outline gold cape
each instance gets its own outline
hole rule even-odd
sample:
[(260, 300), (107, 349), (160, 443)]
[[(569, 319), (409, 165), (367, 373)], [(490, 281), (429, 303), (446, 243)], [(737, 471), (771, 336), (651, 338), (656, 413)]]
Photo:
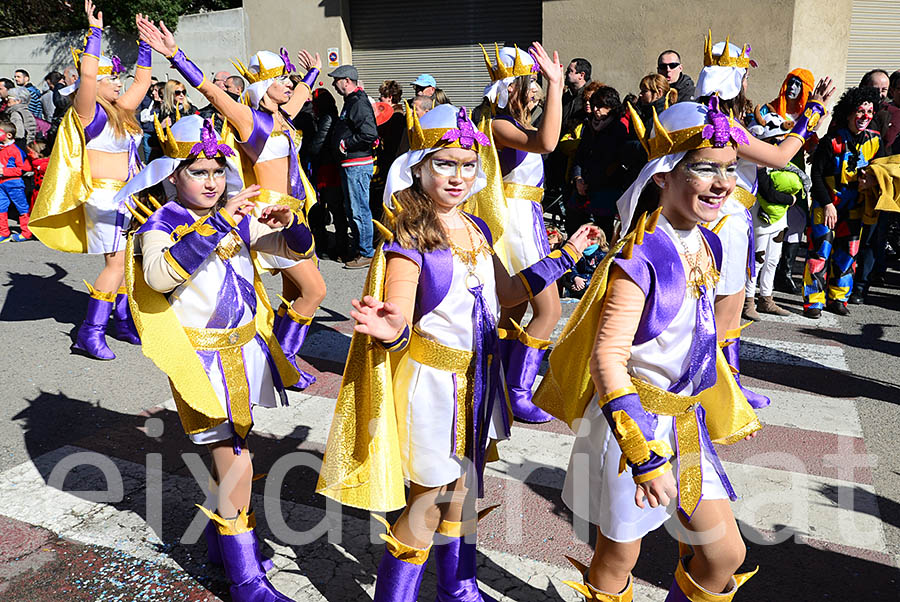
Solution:
[[(129, 303), (140, 338), (144, 355), (151, 359), (158, 368), (168, 375), (182, 425), (187, 435), (201, 432), (225, 422), (228, 418), (203, 366), (183, 327), (165, 296), (149, 287), (144, 278), (141, 258), (134, 255), (134, 236), (131, 232), (127, 237), (125, 272)], [(264, 339), (284, 385), (289, 386), (299, 381), (299, 374), (287, 360), (272, 331), (274, 314), (259, 275), (254, 272), (254, 285), (257, 297), (256, 332)], [(252, 425), (235, 425), (236, 433), (244, 439)]]
[(881, 211), (900, 212), (900, 154), (886, 157), (882, 157), (871, 162), (868, 168), (869, 172), (875, 177), (877, 185), (860, 192), (865, 208), (865, 214), (870, 217), (874, 216), (874, 211)]
[[(400, 448), (393, 395), (392, 366), (390, 354), (368, 336), (354, 332), (352, 339), (316, 491), (345, 505), (369, 510), (386, 512), (404, 507), (406, 503)], [(383, 301), (386, 260), (380, 245), (371, 264), (363, 294)]]
[(29, 226), (39, 240), (47, 246), (56, 250), (73, 253), (86, 253), (88, 248), (85, 219), (83, 205), (93, 193), (91, 171), (87, 156), (84, 128), (74, 109), (70, 108), (65, 114), (60, 124), (46, 173), (32, 211)]
[(510, 251), (506, 244), (505, 229), (508, 218), (508, 207), (503, 188), (503, 179), (499, 163), (498, 155), (492, 134), (490, 119), (483, 119), (478, 128), (490, 139), (490, 145), (479, 145), (478, 153), (481, 161), (482, 168), (487, 178), (487, 183), (486, 187), (474, 195), (463, 204), (462, 209), (467, 212), (480, 218), (486, 223), (492, 235), (494, 252), (509, 271), (510, 267)]
[[(642, 215), (635, 230), (614, 246), (596, 269), (588, 288), (563, 330), (548, 358), (549, 368), (533, 398), (534, 404), (567, 424), (574, 432), (573, 421), (582, 418), (596, 391), (590, 373), (589, 365), (595, 342), (601, 311), (605, 301), (609, 273), (616, 255), (622, 250), (623, 255), (630, 256), (628, 249), (635, 243), (637, 230), (643, 230), (644, 217)], [(717, 384), (697, 395), (706, 413), (706, 423), (711, 438), (715, 443), (731, 444), (759, 428), (758, 417), (736, 385), (721, 350), (717, 347)], [(723, 383), (723, 375), (729, 376)]]

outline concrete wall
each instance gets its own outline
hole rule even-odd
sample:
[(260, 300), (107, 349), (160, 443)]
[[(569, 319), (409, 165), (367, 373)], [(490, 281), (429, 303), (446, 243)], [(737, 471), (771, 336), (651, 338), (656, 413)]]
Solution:
[[(235, 72), (229, 61), (232, 57), (247, 61), (247, 30), (244, 10), (239, 8), (229, 10), (182, 16), (179, 20), (175, 35), (179, 45), (192, 60), (208, 74), (223, 69)], [(75, 31), (4, 38), (0, 39), (0, 76), (12, 79), (15, 69), (23, 68), (29, 71), (35, 84), (43, 88), (43, 78), (47, 72), (54, 69), (62, 71), (67, 65), (73, 64), (70, 48), (74, 46), (81, 47), (84, 31)], [(108, 55), (118, 55), (123, 63), (131, 72), (137, 56), (137, 45), (134, 37), (125, 38), (108, 30), (104, 31), (103, 52)], [(153, 73), (162, 81), (172, 77), (177, 77), (177, 73), (169, 69), (167, 60), (154, 52), (153, 61)], [(207, 102), (195, 91), (190, 97), (202, 107)]]
[(808, 67), (818, 76), (827, 73), (843, 81), (852, 0), (765, 0), (711, 4), (708, 0), (685, 0), (664, 2), (641, 0), (597, 2), (593, 0), (545, 0), (543, 6), (544, 45), (549, 49), (558, 49), (564, 63), (577, 56), (583, 56), (593, 63), (594, 78), (617, 88), (622, 95), (637, 91), (640, 78), (655, 71), (657, 54), (668, 48), (675, 48), (682, 56), (685, 72), (696, 80), (702, 65), (703, 44), (707, 29), (711, 27), (714, 42), (728, 37), (736, 44), (751, 43), (751, 55), (761, 66), (749, 75), (748, 96), (755, 103), (767, 102), (776, 96), (786, 73), (796, 66)]

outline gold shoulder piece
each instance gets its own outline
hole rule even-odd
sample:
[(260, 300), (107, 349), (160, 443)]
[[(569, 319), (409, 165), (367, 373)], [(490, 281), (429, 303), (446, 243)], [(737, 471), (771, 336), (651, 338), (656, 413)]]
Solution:
[(394, 240), (394, 236), (392, 232), (386, 227), (377, 220), (372, 219), (373, 223), (381, 234), (388, 242), (392, 242)]
[(649, 156), (650, 150), (647, 138), (647, 132), (642, 120), (636, 110), (629, 101), (627, 104), (633, 128), (638, 139)]
[(658, 220), (661, 214), (661, 206), (652, 213), (647, 221), (645, 228), (645, 232), (653, 233), (656, 228)]
[(622, 247), (621, 255), (623, 259), (628, 260), (632, 258), (635, 241), (633, 234), (628, 236), (627, 240), (623, 248)]
[(639, 245), (643, 244), (643, 236), (644, 236), (646, 220), (647, 216), (646, 212), (642, 213), (634, 227), (634, 244)]

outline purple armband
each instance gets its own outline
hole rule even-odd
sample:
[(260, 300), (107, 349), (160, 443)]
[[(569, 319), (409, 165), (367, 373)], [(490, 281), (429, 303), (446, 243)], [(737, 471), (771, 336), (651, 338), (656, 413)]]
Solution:
[(307, 73), (302, 80), (302, 82), (308, 85), (312, 90), (320, 73), (319, 69), (315, 68), (311, 68)]
[(196, 88), (200, 86), (204, 80), (203, 72), (191, 61), (186, 56), (181, 49), (178, 49), (174, 55), (169, 58), (171, 66), (179, 72), (192, 86)]
[[(649, 443), (653, 441), (658, 420), (657, 416), (644, 410), (638, 394), (634, 392), (628, 392), (607, 401), (601, 397), (601, 410), (608, 422), (617, 441), (622, 449), (623, 457), (632, 469), (632, 474), (637, 482), (642, 482), (641, 477), (663, 468), (668, 462), (668, 458), (662, 456), (653, 450), (660, 450), (659, 446), (655, 447)], [(630, 386), (627, 391), (634, 391)]]
[(800, 139), (804, 142), (812, 136), (821, 118), (825, 115), (826, 111), (824, 105), (820, 102), (816, 100), (809, 100), (806, 104), (804, 110), (795, 122), (793, 127), (787, 136), (794, 136)]
[(137, 61), (137, 67), (142, 68), (152, 68), (152, 49), (145, 41), (141, 40), (138, 45), (139, 45)]
[(295, 214), (292, 224), (281, 231), (286, 243), (291, 250), (300, 255), (306, 255), (311, 251), (314, 245), (312, 234), (307, 224), (300, 219)]
[(182, 236), (175, 235), (175, 242), (165, 252), (165, 259), (182, 277), (186, 279), (193, 274), (213, 251), (224, 236), (234, 229), (234, 223), (220, 211), (210, 214), (207, 218), (196, 221)]
[(92, 56), (99, 59), (101, 52), (101, 47), (102, 31), (100, 28), (91, 26), (90, 29), (91, 33), (86, 40), (84, 50), (84, 54)]
[(574, 266), (577, 259), (569, 246), (565, 246), (561, 249), (553, 251), (542, 259), (522, 270), (517, 274), (528, 290), (529, 297), (533, 298)]
[(410, 331), (409, 326), (407, 323), (396, 338), (390, 341), (377, 341), (387, 352), (394, 352), (401, 351), (407, 347), (410, 341)]

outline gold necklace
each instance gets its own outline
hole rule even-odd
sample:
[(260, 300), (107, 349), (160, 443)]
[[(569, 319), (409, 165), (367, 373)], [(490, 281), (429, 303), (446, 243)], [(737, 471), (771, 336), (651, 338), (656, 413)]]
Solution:
[(687, 289), (693, 297), (698, 299), (703, 295), (702, 286), (709, 290), (716, 285), (719, 279), (719, 273), (712, 261), (705, 271), (700, 266), (700, 257), (705, 248), (704, 242), (701, 237), (701, 246), (699, 250), (693, 253), (689, 252), (685, 243), (680, 236), (676, 233), (676, 237), (684, 253), (685, 260), (689, 268), (686, 280)]
[(463, 225), (470, 243), (470, 249), (464, 249), (454, 243), (452, 239), (448, 235), (448, 240), (452, 253), (460, 259), (467, 268), (469, 275), (474, 275), (479, 256), (485, 251), (486, 242), (482, 240), (476, 247), (468, 220), (461, 217), (463, 221)]

